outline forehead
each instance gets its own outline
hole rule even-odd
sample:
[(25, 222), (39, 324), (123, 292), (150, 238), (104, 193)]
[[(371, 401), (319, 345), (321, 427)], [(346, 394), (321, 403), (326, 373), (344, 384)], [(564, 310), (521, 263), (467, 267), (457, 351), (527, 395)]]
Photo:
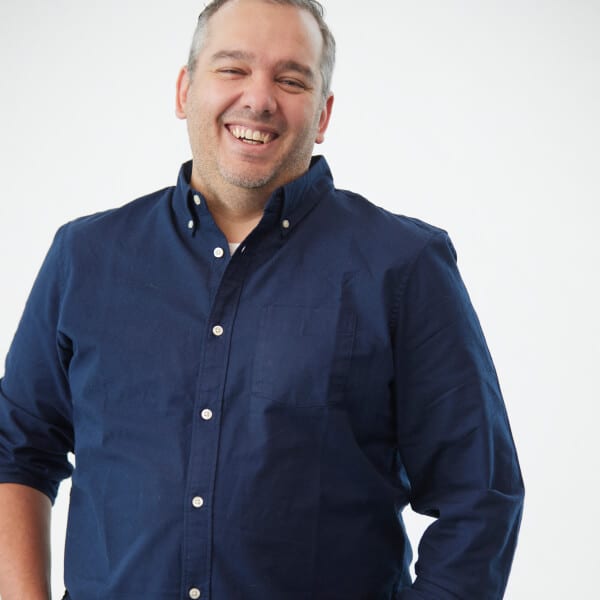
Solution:
[(219, 52), (241, 51), (263, 60), (281, 61), (282, 59), (293, 60), (314, 65), (319, 63), (322, 51), (323, 42), (318, 23), (308, 11), (292, 5), (281, 4), (267, 0), (232, 0), (221, 7), (207, 22), (205, 33), (205, 41), (199, 57), (206, 59)]

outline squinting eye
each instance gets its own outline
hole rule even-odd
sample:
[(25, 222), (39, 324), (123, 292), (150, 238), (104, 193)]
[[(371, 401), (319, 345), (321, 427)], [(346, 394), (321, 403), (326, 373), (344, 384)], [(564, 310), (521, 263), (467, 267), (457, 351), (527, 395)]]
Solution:
[(223, 68), (218, 70), (218, 73), (226, 75), (239, 75), (243, 74), (243, 71), (239, 69), (233, 68)]
[(305, 89), (306, 87), (303, 83), (296, 80), (288, 79), (280, 79), (279, 82), (286, 87), (295, 88), (299, 90)]

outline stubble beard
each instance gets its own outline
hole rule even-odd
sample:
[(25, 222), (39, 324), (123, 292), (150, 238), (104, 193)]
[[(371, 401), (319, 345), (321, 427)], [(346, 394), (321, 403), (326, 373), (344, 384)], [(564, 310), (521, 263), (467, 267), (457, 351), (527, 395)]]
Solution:
[(234, 170), (230, 170), (226, 167), (219, 164), (218, 167), (219, 172), (223, 180), (230, 185), (244, 189), (254, 190), (266, 187), (276, 176), (275, 172), (265, 174), (261, 177), (255, 176), (251, 174), (243, 174)]
[(299, 177), (306, 172), (309, 165), (313, 150), (317, 127), (315, 122), (295, 143), (293, 147), (288, 150), (287, 154), (280, 156), (267, 172), (260, 174), (252, 172), (252, 166), (248, 165), (245, 170), (232, 168), (217, 161), (217, 168), (224, 181), (233, 186), (249, 190), (255, 190), (263, 188), (279, 187)]

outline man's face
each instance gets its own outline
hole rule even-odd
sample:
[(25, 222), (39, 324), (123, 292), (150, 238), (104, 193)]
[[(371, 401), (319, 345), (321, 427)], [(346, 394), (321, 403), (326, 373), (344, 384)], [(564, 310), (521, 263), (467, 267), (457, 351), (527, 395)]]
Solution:
[(261, 189), (267, 194), (304, 173), (308, 168), (314, 144), (322, 142), (329, 119), (333, 98), (323, 101), (321, 76), (319, 68), (323, 41), (318, 25), (310, 13), (292, 6), (274, 4), (263, 0), (232, 0), (211, 17), (208, 23), (205, 41), (192, 76), (183, 68), (178, 80), (177, 116), (186, 118), (193, 158), (192, 184), (204, 193), (220, 195), (233, 191), (231, 187)]

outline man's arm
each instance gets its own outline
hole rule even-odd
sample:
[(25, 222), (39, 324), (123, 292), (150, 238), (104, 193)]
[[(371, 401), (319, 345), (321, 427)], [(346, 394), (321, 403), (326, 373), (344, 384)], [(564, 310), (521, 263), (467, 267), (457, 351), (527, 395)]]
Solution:
[(50, 526), (51, 502), (45, 494), (33, 488), (24, 485), (7, 483), (0, 485), (0, 597), (4, 600), (50, 600)]
[(50, 600), (50, 511), (61, 480), (71, 475), (72, 468), (67, 456), (74, 446), (69, 388), (67, 376), (69, 356), (67, 341), (60, 331), (61, 304), (64, 287), (64, 261), (61, 235), (57, 235), (38, 274), (7, 357), (4, 377), (0, 379), (0, 593), (2, 600)]
[(398, 415), (399, 449), (411, 487), (410, 502), (415, 511), (435, 518), (419, 543), (419, 556), (415, 568), (417, 576), (413, 586), (400, 594), (400, 600), (451, 600), (458, 599), (497, 600), (503, 596), (517, 539), (523, 502), (523, 483), (506, 413), (495, 371), (479, 323), (457, 269), (452, 244), (445, 234), (436, 234), (422, 251), (414, 266), (405, 289), (397, 333)]

